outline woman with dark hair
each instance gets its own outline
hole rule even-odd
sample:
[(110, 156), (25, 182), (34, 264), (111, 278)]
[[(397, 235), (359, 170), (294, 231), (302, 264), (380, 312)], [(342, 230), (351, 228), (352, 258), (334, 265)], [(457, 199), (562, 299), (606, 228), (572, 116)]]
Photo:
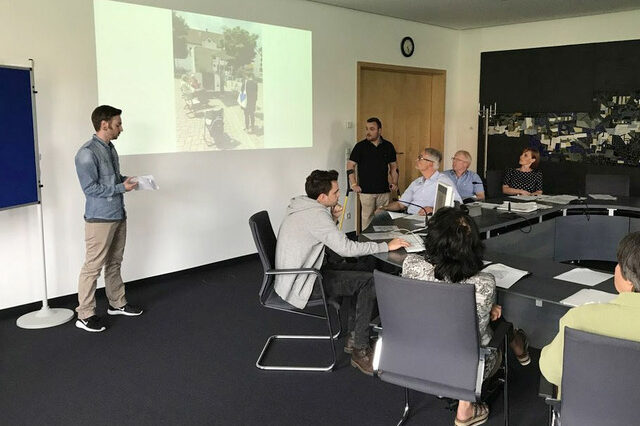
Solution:
[(509, 195), (542, 195), (542, 172), (538, 170), (540, 159), (540, 155), (539, 151), (533, 148), (525, 148), (519, 158), (519, 168), (508, 168), (505, 172), (502, 189), (503, 193)]
[[(484, 346), (489, 343), (494, 333), (489, 322), (497, 320), (501, 317), (501, 307), (496, 304), (496, 285), (494, 276), (480, 270), (484, 267), (482, 258), (484, 246), (480, 238), (477, 226), (467, 213), (457, 208), (440, 208), (429, 221), (425, 241), (425, 253), (424, 258), (418, 255), (411, 254), (406, 257), (403, 264), (402, 275), (408, 278), (432, 281), (473, 284), (475, 288), (476, 304), (480, 344)], [(458, 406), (455, 424), (459, 426), (479, 425), (485, 422), (489, 414), (489, 409), (487, 403), (474, 403), (460, 400)], [(526, 337), (521, 330), (516, 330), (511, 339), (510, 345), (522, 365), (527, 365), (530, 361), (526, 346)], [(485, 360), (484, 379), (491, 377), (499, 368), (500, 353), (489, 353)]]

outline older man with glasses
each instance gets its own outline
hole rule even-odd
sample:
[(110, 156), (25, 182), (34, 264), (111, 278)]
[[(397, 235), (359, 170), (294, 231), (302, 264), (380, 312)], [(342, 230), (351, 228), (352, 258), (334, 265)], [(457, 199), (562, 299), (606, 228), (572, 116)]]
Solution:
[(479, 175), (469, 169), (472, 159), (470, 153), (464, 150), (458, 150), (452, 158), (452, 168), (443, 172), (446, 175), (453, 181), (462, 199), (467, 200), (475, 199), (482, 200), (485, 198), (483, 182)]
[(437, 150), (433, 148), (427, 148), (416, 158), (416, 167), (420, 172), (422, 176), (413, 181), (398, 200), (384, 206), (379, 210), (394, 211), (402, 211), (406, 210), (408, 214), (415, 214), (424, 215), (432, 212), (436, 195), (437, 183), (440, 182), (448, 184), (454, 188), (454, 200), (460, 202), (462, 201), (454, 183), (448, 176), (438, 171), (440, 163), (442, 159), (442, 154)]

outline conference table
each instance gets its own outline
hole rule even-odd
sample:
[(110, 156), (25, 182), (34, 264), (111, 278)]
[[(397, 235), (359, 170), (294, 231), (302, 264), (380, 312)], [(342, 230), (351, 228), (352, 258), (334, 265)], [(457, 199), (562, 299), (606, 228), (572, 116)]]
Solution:
[[(558, 331), (558, 321), (571, 307), (561, 301), (583, 289), (593, 289), (617, 295), (612, 277), (594, 286), (589, 286), (553, 278), (578, 266), (575, 261), (601, 261), (610, 268), (616, 260), (616, 251), (619, 241), (630, 232), (640, 231), (640, 197), (619, 197), (615, 200), (597, 200), (589, 198), (580, 202), (565, 204), (537, 203), (549, 207), (528, 213), (515, 213), (486, 208), (480, 209), (481, 214), (472, 217), (478, 226), (486, 248), (484, 259), (493, 263), (498, 263), (531, 272), (507, 289), (498, 287), (498, 302), (503, 308), (503, 315), (516, 326), (527, 332), (531, 346), (540, 348), (550, 342)], [(360, 242), (370, 240), (364, 235), (374, 231), (372, 227), (382, 225), (395, 225), (402, 229), (412, 230), (424, 227), (424, 223), (404, 218), (391, 219), (387, 212), (375, 216), (369, 228), (359, 235)], [(375, 254), (382, 262), (400, 268), (407, 253), (403, 248), (393, 252)], [(500, 203), (504, 200), (516, 201), (511, 198), (488, 200), (489, 203)]]

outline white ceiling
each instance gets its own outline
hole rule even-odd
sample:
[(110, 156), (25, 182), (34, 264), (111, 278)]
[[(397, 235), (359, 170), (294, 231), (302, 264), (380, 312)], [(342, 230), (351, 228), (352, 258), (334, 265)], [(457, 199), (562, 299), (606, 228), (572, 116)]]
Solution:
[(345, 8), (434, 25), (459, 30), (555, 19), (591, 15), (640, 9), (640, 0), (306, 0)]

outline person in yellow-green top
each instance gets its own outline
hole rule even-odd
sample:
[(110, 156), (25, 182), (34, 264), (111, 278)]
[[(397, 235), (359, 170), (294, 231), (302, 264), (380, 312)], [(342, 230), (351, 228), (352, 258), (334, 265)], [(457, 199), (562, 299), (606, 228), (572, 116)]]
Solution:
[(615, 287), (620, 294), (609, 303), (583, 305), (570, 309), (560, 320), (558, 333), (551, 343), (542, 349), (539, 363), (541, 372), (548, 381), (558, 386), (561, 386), (564, 338), (564, 327), (569, 327), (580, 330), (613, 337), (636, 341), (640, 341), (640, 285), (640, 232), (634, 232), (623, 238), (619, 244), (617, 251), (617, 259), (618, 263), (615, 269), (614, 279)]

